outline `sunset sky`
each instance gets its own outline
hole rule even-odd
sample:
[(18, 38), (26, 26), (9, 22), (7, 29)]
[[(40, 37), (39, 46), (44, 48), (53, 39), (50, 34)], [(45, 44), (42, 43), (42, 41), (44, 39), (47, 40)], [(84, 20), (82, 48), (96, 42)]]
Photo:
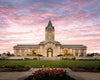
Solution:
[(87, 52), (100, 52), (100, 0), (0, 0), (0, 53), (6, 52), (9, 51), (13, 53), (13, 46), (19, 44), (39, 44), (39, 42), (45, 40), (45, 28), (47, 25), (49, 20), (49, 16), (51, 17), (52, 23), (55, 28), (55, 40), (59, 41), (62, 44), (82, 44), (87, 46)]

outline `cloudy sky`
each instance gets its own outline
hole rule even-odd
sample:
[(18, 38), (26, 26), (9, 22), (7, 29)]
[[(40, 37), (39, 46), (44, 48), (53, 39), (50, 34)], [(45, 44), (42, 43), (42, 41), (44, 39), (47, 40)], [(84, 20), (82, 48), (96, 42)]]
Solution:
[(87, 46), (87, 52), (100, 52), (100, 0), (0, 0), (0, 53), (4, 52), (9, 51), (13, 52), (13, 46), (17, 44), (37, 44), (41, 41), (45, 40), (45, 27), (47, 26), (49, 18), (50, 15), (52, 22), (52, 23), (55, 28), (55, 39), (63, 44), (82, 44)]

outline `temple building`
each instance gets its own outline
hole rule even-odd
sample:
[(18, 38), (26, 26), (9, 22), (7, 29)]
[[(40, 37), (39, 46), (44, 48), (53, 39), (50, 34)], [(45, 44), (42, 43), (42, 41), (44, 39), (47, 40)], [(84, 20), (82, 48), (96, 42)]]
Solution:
[(38, 45), (28, 44), (29, 45), (19, 44), (15, 46), (14, 47), (14, 54), (17, 56), (25, 56), (29, 55), (40, 54), (46, 57), (54, 57), (61, 54), (63, 55), (66, 54), (70, 54), (74, 56), (85, 56), (86, 54), (87, 47), (83, 45), (64, 45), (59, 43), (61, 42), (55, 41), (55, 29), (51, 22), (51, 20), (49, 20), (49, 22), (46, 28), (45, 29), (45, 41), (40, 42)]

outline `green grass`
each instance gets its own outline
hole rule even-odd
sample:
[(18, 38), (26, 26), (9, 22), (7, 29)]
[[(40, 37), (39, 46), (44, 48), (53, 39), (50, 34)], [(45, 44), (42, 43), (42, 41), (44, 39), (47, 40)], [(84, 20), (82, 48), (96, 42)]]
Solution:
[(94, 68), (100, 68), (100, 61), (84, 61), (70, 60), (63, 60), (59, 61), (55, 60), (56, 61), (50, 60), (17, 60), (19, 61), (15, 60), (0, 60), (0, 66), (4, 64), (6, 65), (10, 65), (14, 66), (17, 65), (15, 66), (19, 65), (28, 66), (35, 68), (41, 68), (43, 64), (46, 69), (46, 67), (55, 68), (66, 68), (70, 66), (75, 67), (81, 67)]

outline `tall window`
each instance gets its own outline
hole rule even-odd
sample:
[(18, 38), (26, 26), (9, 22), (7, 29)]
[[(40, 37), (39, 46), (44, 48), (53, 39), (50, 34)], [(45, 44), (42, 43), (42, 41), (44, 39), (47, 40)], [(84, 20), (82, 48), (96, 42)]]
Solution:
[(81, 52), (81, 56), (83, 56), (83, 52)]
[(34, 50), (32, 50), (32, 54), (35, 55), (36, 55), (36, 51)]
[(75, 56), (78, 56), (78, 53), (76, 51)]
[(75, 50), (75, 56), (78, 56), (78, 50)]
[(68, 54), (68, 50), (66, 50), (65, 49), (64, 54)]

